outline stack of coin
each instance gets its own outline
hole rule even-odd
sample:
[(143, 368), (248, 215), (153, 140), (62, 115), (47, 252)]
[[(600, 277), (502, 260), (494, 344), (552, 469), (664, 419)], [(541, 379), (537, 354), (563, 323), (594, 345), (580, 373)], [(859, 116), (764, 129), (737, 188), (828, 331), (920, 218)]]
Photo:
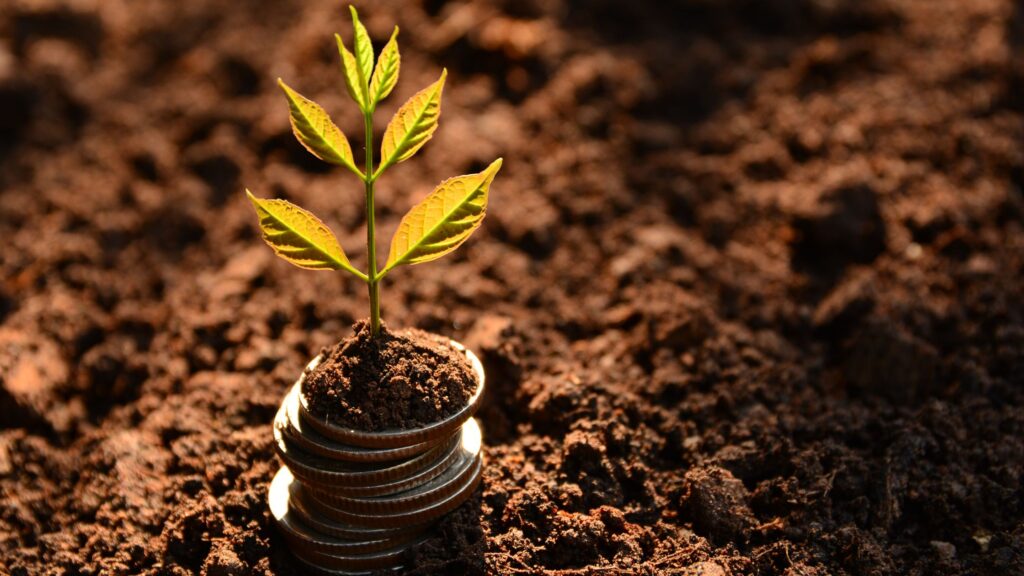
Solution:
[[(277, 473), (268, 491), (271, 512), (296, 557), (314, 572), (341, 576), (400, 566), (404, 550), (426, 538), (437, 520), (463, 503), (479, 484), (482, 468), (481, 431), (473, 415), (479, 405), (484, 387), (484, 372), (478, 359), (469, 350), (464, 350), (478, 379), (478, 388), (466, 407), (448, 418), (422, 428), (377, 432), (365, 432), (339, 427), (311, 414), (301, 392), (303, 377), (295, 385), (283, 401), (273, 424), (278, 455), (285, 464)], [(319, 357), (312, 361), (307, 372), (317, 365)]]

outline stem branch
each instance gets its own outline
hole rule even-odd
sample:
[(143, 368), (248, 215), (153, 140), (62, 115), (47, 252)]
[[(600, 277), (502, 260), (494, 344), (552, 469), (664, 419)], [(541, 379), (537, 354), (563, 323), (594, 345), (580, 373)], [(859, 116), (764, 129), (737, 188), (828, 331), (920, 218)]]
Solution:
[(380, 332), (379, 280), (376, 259), (375, 223), (373, 163), (373, 132), (372, 111), (364, 111), (365, 141), (365, 172), (364, 179), (365, 185), (367, 224), (367, 244), (368, 264), (367, 281), (370, 305), (371, 333), (375, 338)]

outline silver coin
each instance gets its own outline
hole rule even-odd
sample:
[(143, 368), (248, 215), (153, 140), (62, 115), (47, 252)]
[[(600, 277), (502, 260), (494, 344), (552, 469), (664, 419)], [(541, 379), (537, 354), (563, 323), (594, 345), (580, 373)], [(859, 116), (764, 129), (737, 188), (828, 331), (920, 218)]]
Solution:
[(287, 541), (292, 552), (298, 559), (318, 573), (345, 576), (398, 566), (405, 550), (423, 540), (425, 528), (392, 530), (350, 528), (351, 540), (336, 538), (319, 534), (303, 524), (292, 508), (290, 497), (291, 486), (298, 484), (287, 467), (282, 467), (274, 477), (268, 493), (268, 502), (273, 518)]
[(453, 450), (459, 439), (454, 437), (428, 451), (401, 462), (384, 466), (380, 463), (361, 463), (327, 459), (310, 454), (300, 449), (286, 436), (284, 431), (287, 427), (287, 416), (282, 408), (275, 420), (273, 430), (277, 452), (282, 461), (293, 470), (294, 474), (306, 481), (324, 486), (339, 486), (352, 487), (377, 486), (393, 482), (396, 478), (409, 477), (422, 470)]
[[(319, 512), (335, 521), (376, 528), (393, 528), (407, 525), (428, 523), (453, 510), (470, 496), (481, 480), (482, 459), (478, 457), (473, 460), (464, 480), (442, 499), (428, 503), (418, 508), (392, 511), (388, 514), (376, 514), (356, 513), (325, 506), (323, 502), (317, 502), (312, 505)], [(307, 508), (311, 506), (304, 493), (300, 491), (299, 498)]]
[(304, 487), (301, 497), (308, 496), (307, 504), (319, 510), (329, 517), (345, 519), (338, 514), (346, 513), (360, 515), (383, 515), (388, 516), (418, 509), (444, 499), (464, 484), (479, 457), (481, 445), (480, 440), (480, 431), (476, 421), (472, 419), (463, 426), (462, 440), (455, 461), (434, 478), (423, 484), (394, 494), (366, 497), (355, 497), (334, 492), (327, 492), (308, 486)]
[(373, 570), (345, 570), (322, 568), (314, 565), (301, 557), (295, 556), (296, 562), (302, 567), (301, 574), (307, 574), (315, 576), (370, 576), (385, 571), (398, 573), (404, 567), (400, 564), (393, 566), (380, 568)]
[(414, 542), (400, 548), (363, 555), (347, 556), (320, 553), (313, 551), (292, 549), (293, 553), (299, 561), (310, 567), (315, 572), (332, 576), (349, 576), (355, 574), (368, 574), (378, 570), (387, 569), (396, 569), (401, 567), (402, 557), (408, 548), (420, 542)]
[(290, 512), (300, 521), (314, 530), (333, 537), (347, 539), (385, 538), (410, 533), (422, 533), (429, 527), (424, 524), (407, 525), (391, 528), (367, 528), (333, 520), (314, 510), (307, 509), (301, 499), (296, 496), (300, 486), (296, 481), (292, 486), (292, 497), (288, 500)]
[(400, 477), (392, 481), (370, 486), (326, 485), (315, 481), (302, 483), (312, 489), (329, 496), (361, 497), (386, 496), (414, 489), (434, 479), (442, 474), (460, 459), (460, 445), (459, 438), (453, 438), (454, 441), (448, 443), (448, 448), (433, 462), (408, 476)]
[(320, 553), (350, 556), (378, 552), (393, 549), (416, 539), (423, 530), (415, 531), (407, 530), (395, 531), (351, 528), (347, 538), (340, 538), (320, 533), (302, 522), (302, 518), (291, 509), (290, 486), (295, 481), (287, 467), (282, 467), (275, 476), (268, 495), (271, 512), (282, 533), (291, 546)]

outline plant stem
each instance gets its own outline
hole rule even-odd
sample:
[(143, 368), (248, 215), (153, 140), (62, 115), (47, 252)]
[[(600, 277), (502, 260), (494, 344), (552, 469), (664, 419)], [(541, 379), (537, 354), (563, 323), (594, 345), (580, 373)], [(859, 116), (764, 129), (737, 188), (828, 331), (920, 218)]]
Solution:
[(373, 132), (372, 111), (366, 111), (364, 115), (365, 139), (365, 174), (364, 179), (365, 185), (367, 224), (367, 244), (368, 264), (367, 281), (370, 305), (371, 333), (374, 338), (380, 333), (380, 326), (379, 280), (376, 259), (375, 224), (373, 161)]

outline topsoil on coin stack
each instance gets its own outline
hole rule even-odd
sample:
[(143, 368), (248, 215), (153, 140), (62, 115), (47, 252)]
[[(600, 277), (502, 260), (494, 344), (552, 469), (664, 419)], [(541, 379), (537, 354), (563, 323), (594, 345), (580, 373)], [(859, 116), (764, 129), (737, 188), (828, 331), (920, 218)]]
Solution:
[(362, 320), (354, 325), (354, 335), (321, 352), (322, 361), (305, 375), (303, 391), (313, 414), (336, 425), (367, 431), (416, 428), (439, 421), (464, 407), (476, 388), (477, 382), (465, 354), (453, 348), (449, 339), (417, 329), (407, 329), (392, 333), (383, 322), (378, 336), (372, 337), (368, 320)]

